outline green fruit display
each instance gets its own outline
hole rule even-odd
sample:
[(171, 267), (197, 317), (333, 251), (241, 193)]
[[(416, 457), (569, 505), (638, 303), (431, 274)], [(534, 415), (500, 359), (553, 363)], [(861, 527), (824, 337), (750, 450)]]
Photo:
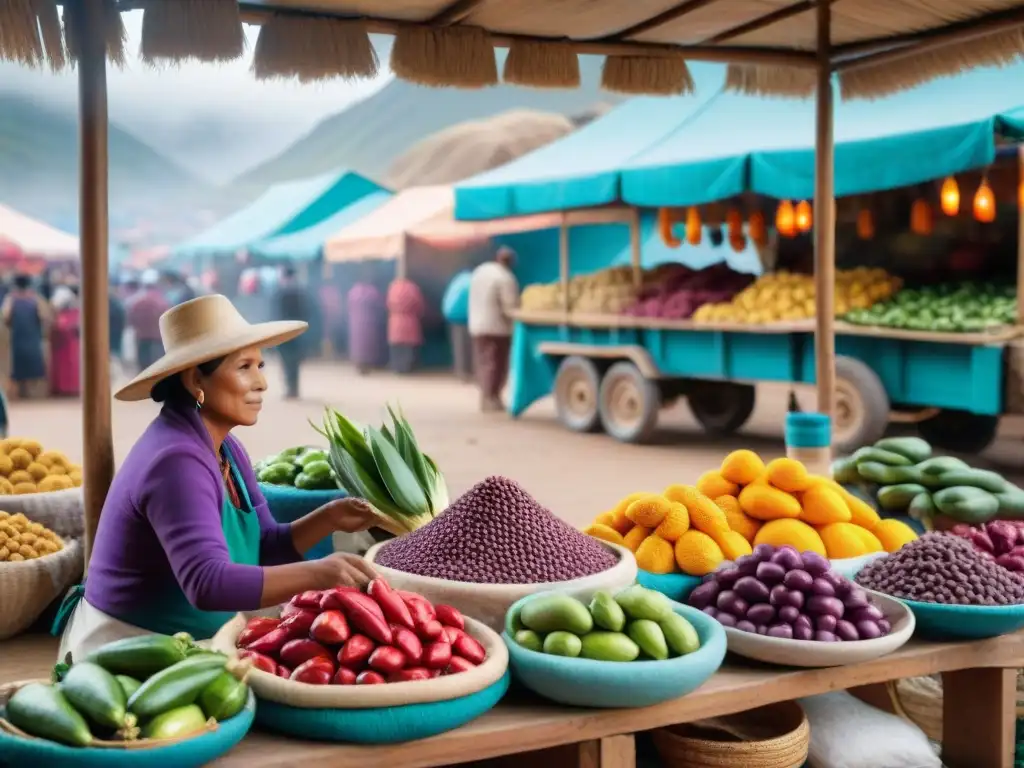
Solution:
[(671, 601), (660, 593), (634, 584), (614, 595), (604, 590), (594, 593), (588, 606), (573, 597), (558, 593), (546, 594), (524, 601), (520, 607), (510, 609), (505, 618), (506, 633), (518, 645), (531, 651), (570, 658), (579, 657), (597, 661), (622, 662), (664, 660), (692, 653), (701, 647), (698, 634), (690, 622), (674, 612)]
[(338, 484), (330, 465), (328, 453), (324, 449), (309, 447), (295, 447), (285, 449), (276, 455), (268, 457), (254, 464), (254, 471), (259, 482), (265, 484), (294, 487), (300, 490), (337, 490)]
[(876, 326), (920, 331), (954, 333), (979, 333), (998, 329), (1016, 322), (1016, 290), (1014, 285), (987, 281), (962, 281), (919, 288), (904, 288), (891, 298), (875, 304), (869, 308), (853, 310), (845, 315), (844, 319), (852, 324)]

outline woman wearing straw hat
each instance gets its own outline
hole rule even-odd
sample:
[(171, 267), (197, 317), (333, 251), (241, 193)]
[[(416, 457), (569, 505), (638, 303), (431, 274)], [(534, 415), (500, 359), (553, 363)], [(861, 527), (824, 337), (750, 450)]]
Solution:
[(211, 638), (233, 613), (275, 606), (302, 591), (365, 583), (374, 576), (371, 568), (357, 556), (335, 554), (319, 560), (303, 561), (301, 555), (331, 533), (367, 530), (374, 516), (367, 502), (357, 499), (339, 499), (290, 524), (275, 523), (253, 475), (248, 456), (230, 430), (256, 424), (266, 387), (260, 350), (291, 340), (306, 330), (305, 322), (288, 321), (249, 325), (225, 296), (216, 295), (197, 298), (170, 309), (159, 320), (165, 354), (115, 395), (126, 402), (153, 399), (164, 407), (127, 456), (106, 497), (89, 566), (87, 583), (74, 588), (62, 604), (54, 630), (63, 632), (60, 654), (79, 658), (112, 639), (143, 634), (187, 632), (197, 639)]

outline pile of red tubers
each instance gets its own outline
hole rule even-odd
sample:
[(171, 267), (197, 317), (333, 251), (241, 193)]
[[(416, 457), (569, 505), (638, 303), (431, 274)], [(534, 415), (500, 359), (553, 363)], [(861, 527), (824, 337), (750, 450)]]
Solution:
[(1024, 521), (993, 520), (976, 526), (960, 523), (952, 526), (951, 533), (966, 539), (972, 543), (977, 550), (990, 559), (994, 559), (997, 564), (1013, 572), (1024, 573)]
[(369, 583), (366, 593), (352, 587), (338, 587), (321, 592), (308, 590), (294, 597), (284, 607), (279, 618), (258, 617), (251, 619), (236, 641), (240, 658), (249, 660), (255, 668), (296, 682), (317, 685), (361, 685), (417, 681), (463, 672), (482, 663), (487, 655), (482, 645), (465, 631), (465, 622), (459, 610), (447, 605), (433, 605), (421, 595), (391, 588), (385, 580), (378, 578)]

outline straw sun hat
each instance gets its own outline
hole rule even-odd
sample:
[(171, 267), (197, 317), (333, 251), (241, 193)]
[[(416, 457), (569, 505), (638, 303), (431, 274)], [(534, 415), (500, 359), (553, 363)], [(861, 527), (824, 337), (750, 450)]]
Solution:
[(163, 379), (208, 361), (216, 359), (253, 346), (264, 348), (276, 346), (297, 337), (308, 328), (308, 323), (299, 321), (283, 321), (251, 324), (246, 321), (228, 299), (221, 295), (209, 295), (190, 300), (172, 308), (163, 314), (159, 321), (161, 337), (165, 353), (160, 359), (143, 371), (115, 395), (116, 399), (124, 401), (139, 401), (149, 398), (153, 387)]

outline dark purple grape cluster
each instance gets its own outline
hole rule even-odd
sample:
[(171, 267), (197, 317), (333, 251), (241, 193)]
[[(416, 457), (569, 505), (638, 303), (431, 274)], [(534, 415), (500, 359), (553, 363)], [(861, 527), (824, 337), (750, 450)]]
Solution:
[(814, 552), (801, 553), (791, 546), (775, 547), (763, 544), (755, 547), (752, 554), (740, 557), (733, 566), (708, 575), (689, 597), (690, 604), (715, 618), (726, 627), (782, 639), (811, 640), (826, 642), (856, 641), (878, 638), (891, 632), (891, 624), (881, 610), (870, 602), (865, 591), (830, 569), (828, 560)]
[(857, 576), (857, 582), (866, 588), (908, 600), (945, 604), (992, 606), (1024, 603), (1024, 579), (1020, 574), (1006, 570), (980, 552), (966, 539), (947, 533), (929, 533), (904, 546), (897, 552), (866, 565)]
[(501, 584), (529, 584), (567, 581), (608, 570), (618, 562), (617, 556), (597, 540), (581, 533), (543, 507), (514, 481), (504, 477), (492, 476), (475, 486), (456, 500), (440, 515), (425, 526), (382, 547), (375, 558), (381, 566), (419, 575), (463, 582)]

